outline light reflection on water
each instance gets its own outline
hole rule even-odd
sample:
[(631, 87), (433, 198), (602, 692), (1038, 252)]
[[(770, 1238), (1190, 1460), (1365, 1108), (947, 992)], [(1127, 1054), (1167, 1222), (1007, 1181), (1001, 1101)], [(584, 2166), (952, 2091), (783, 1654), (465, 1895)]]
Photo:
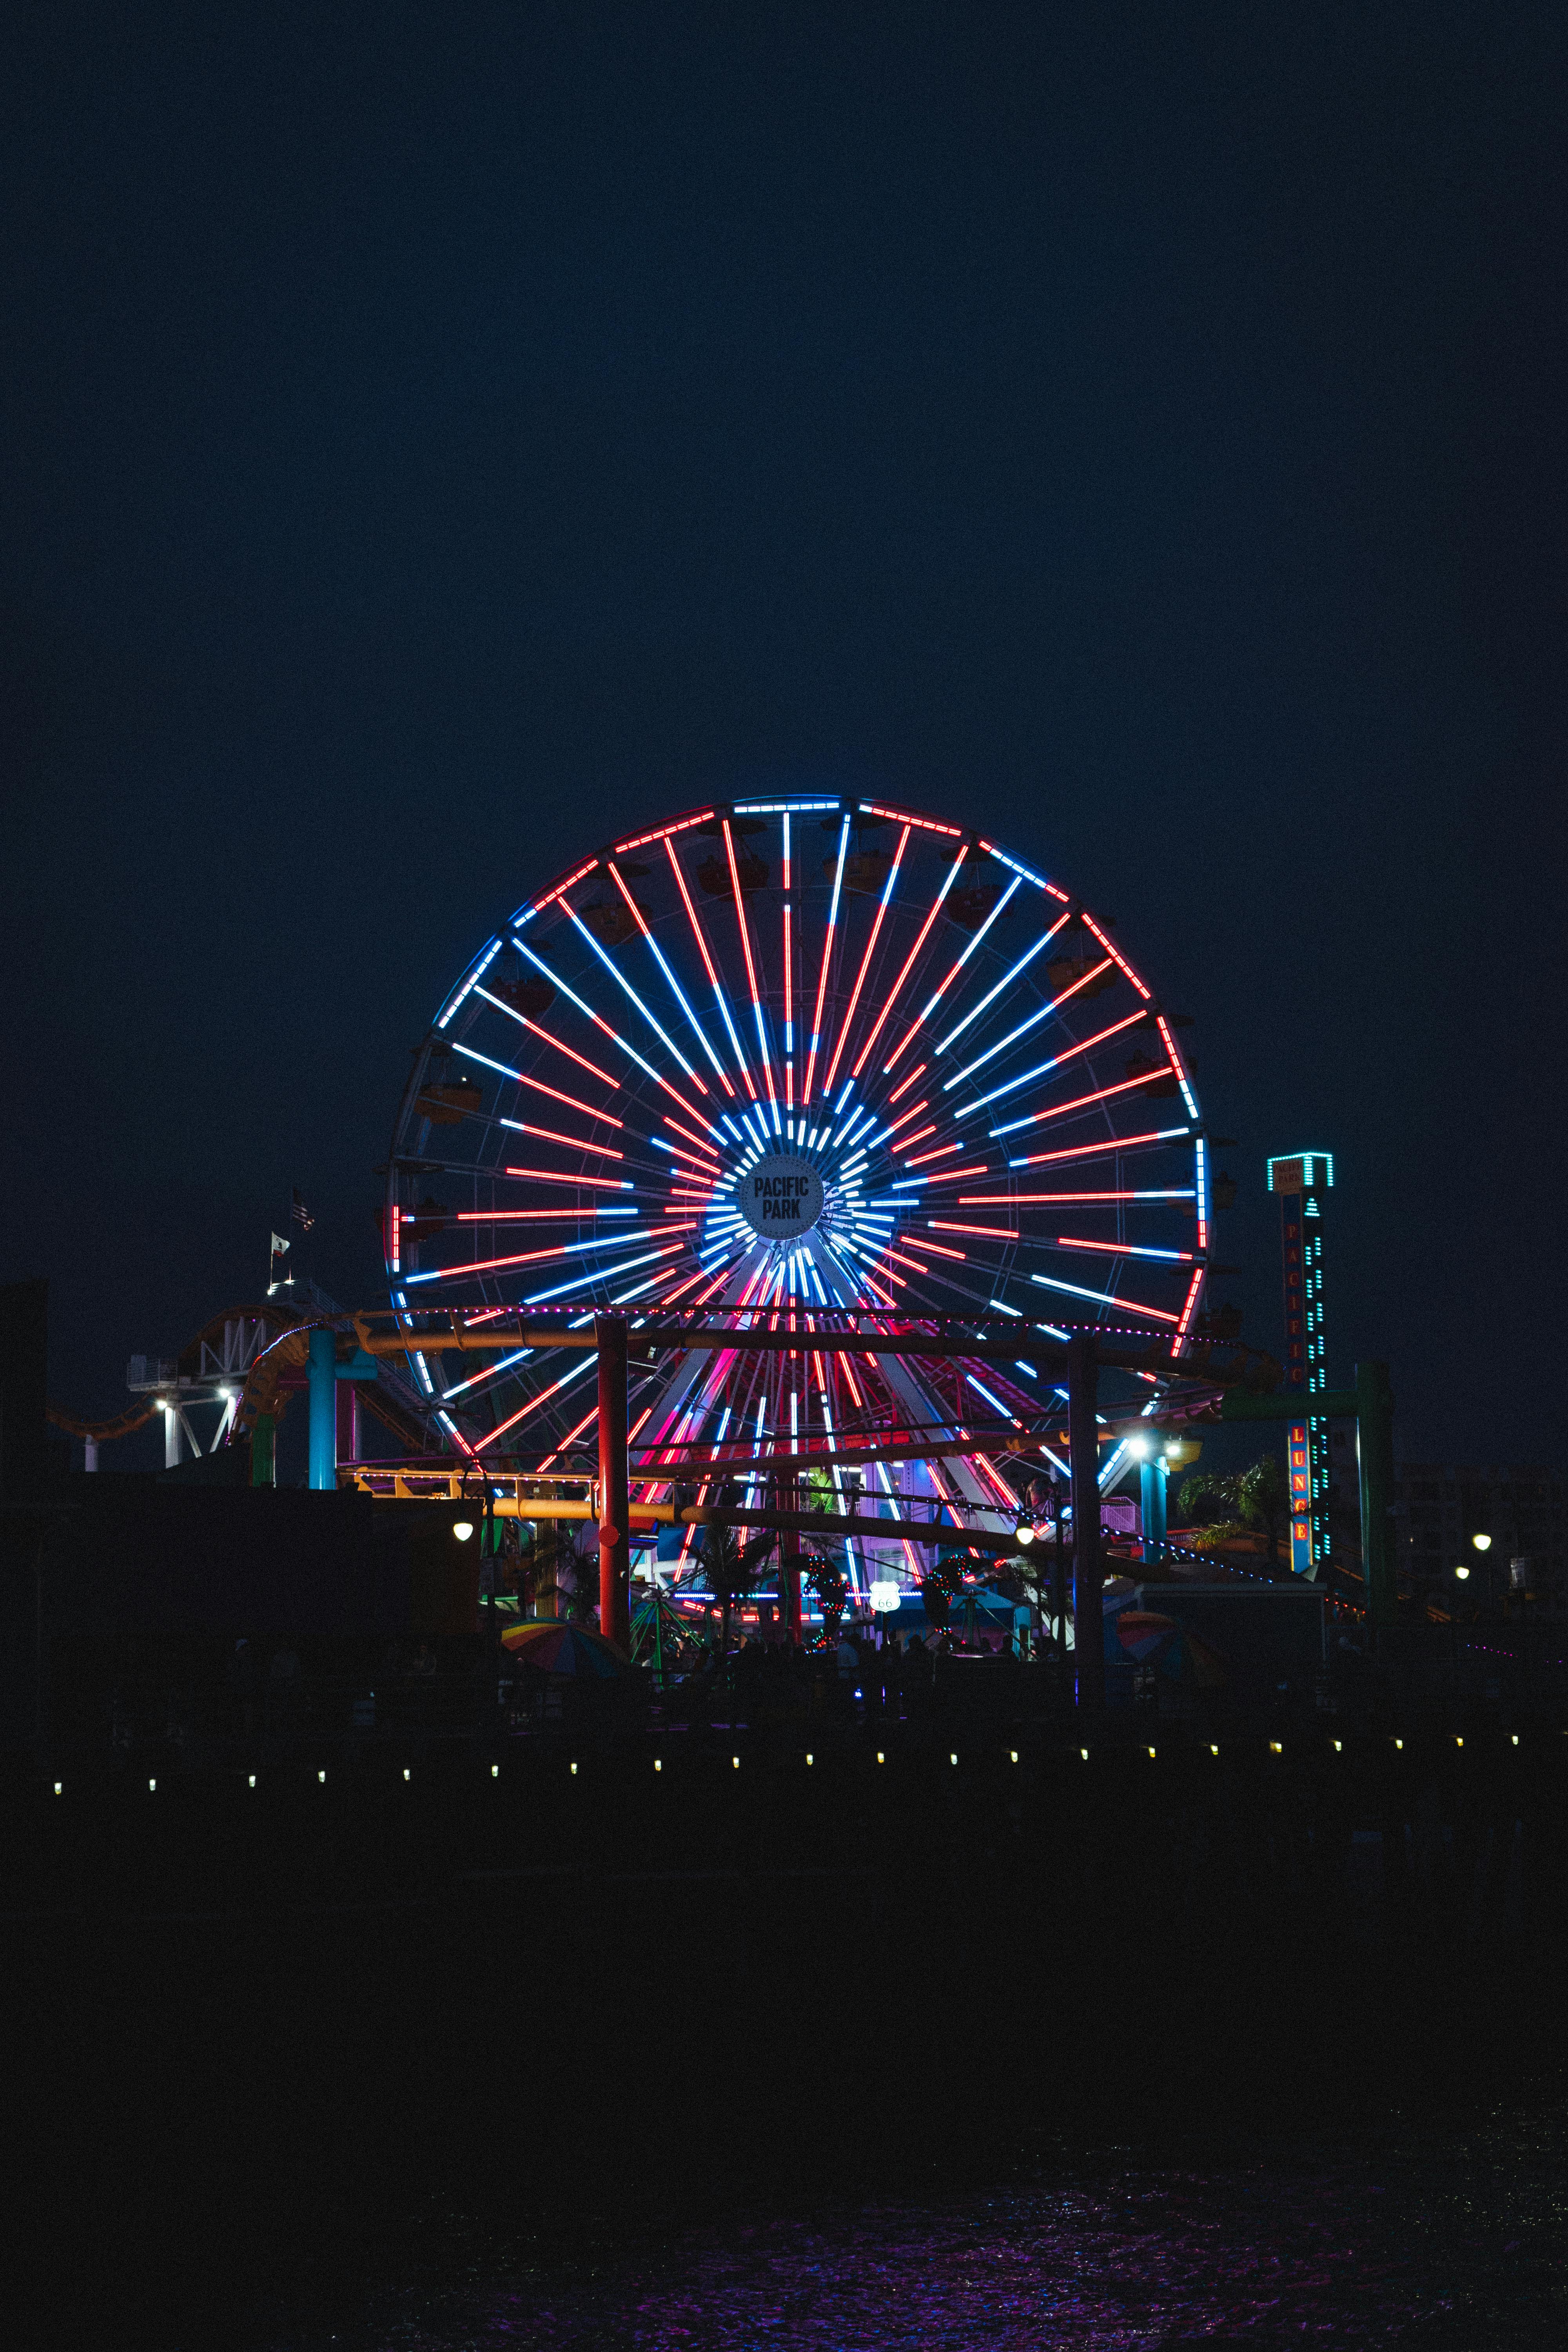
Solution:
[(1090, 2168), (1047, 2164), (1028, 2179), (942, 2201), (897, 2201), (772, 2216), (754, 2211), (626, 2236), (626, 2217), (607, 2225), (598, 2255), (479, 2240), (455, 2216), (437, 2225), (420, 2275), (375, 2297), (356, 2325), (319, 2335), (268, 2334), (275, 2347), (334, 2343), (345, 2352), (496, 2352), (522, 2346), (560, 2352), (743, 2352), (765, 2345), (817, 2352), (1145, 2352), (1194, 2347), (1396, 2344), (1491, 2352), (1557, 2352), (1568, 2339), (1568, 2137), (1561, 2110), (1544, 2119), (1495, 2121), (1468, 2132), (1393, 2134), (1375, 2148), (1288, 2148), (1204, 2169), (1104, 2161)]

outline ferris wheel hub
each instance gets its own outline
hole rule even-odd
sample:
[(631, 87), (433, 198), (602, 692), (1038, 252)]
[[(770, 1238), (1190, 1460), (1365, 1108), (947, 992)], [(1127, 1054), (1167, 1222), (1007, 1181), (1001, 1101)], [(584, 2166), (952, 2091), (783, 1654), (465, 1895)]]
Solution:
[(737, 1205), (747, 1224), (759, 1238), (769, 1243), (804, 1241), (817, 1225), (826, 1202), (821, 1174), (807, 1159), (792, 1153), (769, 1155), (754, 1162), (742, 1176), (737, 1191)]

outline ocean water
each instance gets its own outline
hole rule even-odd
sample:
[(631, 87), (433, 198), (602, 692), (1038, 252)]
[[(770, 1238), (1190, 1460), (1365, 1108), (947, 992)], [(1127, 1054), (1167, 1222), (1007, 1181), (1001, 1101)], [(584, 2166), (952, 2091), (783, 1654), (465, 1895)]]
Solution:
[(938, 2157), (929, 2189), (729, 2200), (721, 2188), (661, 2200), (657, 2177), (615, 2212), (595, 2213), (588, 2180), (575, 2211), (532, 2227), (433, 2200), (359, 2277), (319, 2285), (314, 2300), (255, 2307), (246, 2339), (262, 2352), (748, 2352), (762, 2347), (825, 2352), (1148, 2352), (1181, 2347), (1423, 2347), (1434, 2352), (1559, 2352), (1568, 2341), (1568, 2102), (1559, 2083), (1521, 2102), (1460, 2114), (1399, 2114), (1351, 2131), (1272, 2138), (1214, 2133), (1139, 2147), (1050, 2142), (984, 2179), (942, 2194)]

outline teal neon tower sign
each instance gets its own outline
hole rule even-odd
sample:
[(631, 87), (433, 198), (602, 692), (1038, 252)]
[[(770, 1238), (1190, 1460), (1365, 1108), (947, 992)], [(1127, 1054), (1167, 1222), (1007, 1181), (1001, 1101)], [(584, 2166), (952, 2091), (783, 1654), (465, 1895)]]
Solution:
[[(1327, 1389), (1323, 1286), (1325, 1199), (1334, 1181), (1332, 1156), (1322, 1152), (1301, 1152), (1268, 1160), (1268, 1190), (1280, 1198), (1285, 1316), (1285, 1392), (1299, 1391), (1306, 1397)], [(1327, 1419), (1307, 1417), (1288, 1426), (1291, 1567), (1294, 1573), (1315, 1580), (1324, 1574), (1330, 1553), (1329, 1497), (1329, 1434)]]

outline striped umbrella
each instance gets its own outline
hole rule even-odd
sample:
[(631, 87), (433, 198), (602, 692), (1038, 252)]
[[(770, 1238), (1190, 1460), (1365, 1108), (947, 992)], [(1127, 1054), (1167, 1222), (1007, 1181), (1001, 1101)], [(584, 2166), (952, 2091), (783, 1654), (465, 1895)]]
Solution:
[(626, 1670), (626, 1661), (616, 1645), (592, 1628), (559, 1620), (531, 1620), (502, 1630), (501, 1644), (529, 1666), (550, 1673), (610, 1678)]

